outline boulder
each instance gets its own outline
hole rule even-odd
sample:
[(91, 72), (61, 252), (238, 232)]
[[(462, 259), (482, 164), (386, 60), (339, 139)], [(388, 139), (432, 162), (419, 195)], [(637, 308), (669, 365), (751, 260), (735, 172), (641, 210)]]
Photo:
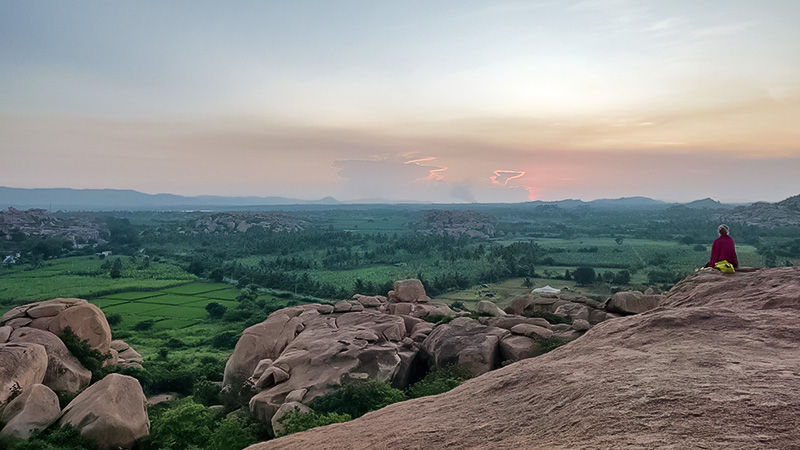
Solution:
[(82, 435), (92, 439), (103, 449), (131, 448), (135, 440), (148, 435), (150, 426), (146, 406), (147, 400), (138, 381), (132, 377), (113, 373), (87, 388), (68, 404), (59, 422), (59, 426), (71, 425), (77, 428)]
[(338, 302), (334, 305), (334, 312), (337, 313), (348, 312), (352, 309), (352, 304), (347, 301), (343, 300)]
[(284, 424), (280, 421), (283, 417), (297, 410), (301, 414), (307, 414), (312, 412), (311, 409), (299, 402), (287, 402), (280, 406), (271, 419), (271, 425), (276, 436), (281, 436), (284, 429)]
[(596, 324), (604, 321), (608, 319), (609, 315), (604, 310), (594, 309), (590, 311), (588, 320), (590, 324)]
[(480, 375), (499, 367), (500, 361), (499, 343), (502, 338), (510, 334), (508, 330), (485, 326), (472, 319), (466, 318), (456, 318), (448, 324), (439, 325), (435, 327), (422, 344), (422, 350), (429, 366), (439, 368), (451, 365), (462, 365), (474, 375)]
[[(250, 413), (260, 421), (269, 421), (291, 392), (301, 389), (307, 389), (304, 399), (309, 400), (328, 393), (332, 388), (348, 378), (373, 378), (383, 381), (392, 381), (401, 370), (401, 344), (406, 334), (404, 318), (371, 310), (344, 313), (339, 316), (319, 316), (305, 323), (305, 328), (283, 351), (274, 361), (272, 367), (278, 367), (291, 376), (279, 383), (264, 383), (263, 389), (249, 400)], [(270, 368), (261, 377), (267, 376)]]
[(395, 281), (393, 286), (394, 296), (394, 300), (398, 302), (411, 302), (426, 301), (430, 299), (427, 296), (423, 285), (419, 279), (407, 279), (403, 280)]
[(508, 315), (493, 302), (486, 300), (481, 300), (476, 304), (475, 310), (478, 314), (487, 316), (496, 317), (502, 317)]
[(568, 302), (557, 307), (553, 314), (564, 317), (569, 317), (573, 319), (580, 319), (587, 320), (589, 316), (589, 310), (585, 305), (577, 303)]
[(510, 335), (503, 338), (500, 342), (500, 353), (503, 361), (512, 361), (514, 362), (540, 355), (542, 351), (540, 343), (533, 339), (522, 335)]
[(5, 323), (17, 318), (21, 318), (26, 316), (27, 310), (34, 306), (29, 304), (27, 305), (23, 305), (15, 307), (5, 313), (0, 318), (0, 323)]
[(662, 295), (646, 295), (636, 291), (616, 292), (605, 307), (609, 311), (628, 315), (633, 314), (638, 314), (658, 307), (662, 299)]
[(111, 337), (111, 333), (110, 328), (103, 312), (98, 307), (83, 300), (77, 299), (58, 299), (51, 301), (64, 300), (75, 300), (74, 304), (61, 311), (57, 316), (53, 317), (48, 326), (48, 330), (58, 336), (65, 328), (70, 327), (75, 334), (82, 340), (88, 341), (92, 348), (104, 354), (110, 349)]
[(58, 397), (51, 389), (42, 384), (35, 384), (29, 387), (5, 406), (0, 415), (0, 422), (7, 424), (0, 431), (0, 436), (9, 436), (25, 440), (29, 439), (34, 431), (47, 429), (61, 414)]
[(67, 302), (57, 299), (53, 300), (42, 302), (28, 309), (26, 313), (29, 317), (34, 318), (52, 317), (57, 315), (66, 309), (73, 303)]
[(27, 326), (33, 322), (33, 319), (26, 317), (20, 317), (8, 321), (4, 324), (14, 329)]
[(1, 327), (0, 328), (0, 344), (3, 344), (7, 342), (10, 335), (13, 330), (13, 328), (9, 326), (3, 326)]
[(590, 329), (591, 327), (590, 323), (588, 321), (581, 319), (575, 319), (572, 324), (572, 328), (576, 331), (586, 331)]
[(120, 353), (126, 350), (131, 347), (128, 344), (122, 340), (112, 340), (110, 344), (110, 348), (115, 350)]
[(253, 373), (251, 378), (257, 381), (266, 370), (268, 368), (273, 364), (273, 359), (262, 359), (257, 365)]
[(379, 297), (375, 296), (366, 296), (358, 294), (354, 296), (354, 299), (365, 307), (370, 308), (375, 308), (380, 307), (382, 303)]
[[(245, 385), (246, 380), (251, 377), (260, 360), (267, 359), (276, 360), (283, 351), (295, 338), (300, 333), (309, 317), (319, 316), (318, 308), (324, 305), (315, 305), (311, 304), (282, 309), (271, 314), (266, 321), (247, 328), (242, 334), (226, 364), (223, 382), (223, 390), (237, 397), (240, 391)], [(313, 314), (300, 317), (305, 311)]]
[(302, 402), (303, 399), (308, 391), (307, 389), (298, 389), (291, 391), (286, 397), (286, 402)]
[(17, 388), (22, 392), (36, 384), (41, 384), (46, 374), (48, 363), (48, 357), (44, 346), (34, 343), (6, 343), (0, 345), (0, 404), (4, 404)]
[(54, 391), (80, 392), (91, 383), (91, 372), (80, 364), (78, 360), (72, 355), (63, 342), (53, 333), (33, 328), (26, 327), (17, 329), (10, 336), (10, 342), (23, 343), (33, 343), (42, 345), (46, 350), (48, 362), (44, 378), (42, 383)]
[(519, 324), (512, 327), (511, 332), (514, 334), (525, 336), (532, 338), (548, 338), (553, 336), (553, 331), (550, 329), (542, 327), (536, 325), (526, 324)]
[(317, 311), (321, 314), (330, 314), (334, 312), (334, 306), (330, 305), (322, 304), (324, 305), (318, 305), (317, 307)]
[(535, 297), (529, 294), (514, 298), (511, 302), (510, 305), (505, 308), (505, 312), (509, 314), (516, 315), (522, 315), (528, 306), (533, 304)]
[(505, 317), (479, 317), (478, 320), (482, 325), (492, 326), (510, 330), (515, 325), (523, 323), (535, 325), (546, 328), (550, 328), (551, 324), (546, 320), (542, 318), (532, 317), (518, 317), (507, 316)]

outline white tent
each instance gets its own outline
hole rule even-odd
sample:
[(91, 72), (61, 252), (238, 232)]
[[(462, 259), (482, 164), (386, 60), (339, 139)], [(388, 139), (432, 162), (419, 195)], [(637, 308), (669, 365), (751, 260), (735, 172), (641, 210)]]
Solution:
[(548, 285), (545, 286), (540, 288), (533, 289), (532, 291), (533, 293), (550, 294), (557, 294), (561, 292), (561, 290), (559, 289), (554, 288)]

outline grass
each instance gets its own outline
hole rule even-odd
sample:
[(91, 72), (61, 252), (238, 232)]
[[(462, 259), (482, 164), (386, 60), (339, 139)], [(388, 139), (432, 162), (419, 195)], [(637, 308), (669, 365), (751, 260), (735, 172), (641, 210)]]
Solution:
[[(93, 298), (130, 291), (142, 291), (162, 289), (188, 283), (196, 279), (194, 275), (187, 273), (181, 268), (174, 264), (166, 262), (151, 262), (147, 268), (138, 269), (125, 258), (121, 258), (124, 262), (123, 278), (111, 279), (108, 270), (101, 268), (104, 261), (94, 256), (78, 256), (46, 261), (42, 267), (34, 268), (28, 265), (22, 265), (0, 270), (0, 303), (7, 306), (61, 297)], [(139, 294), (130, 293), (131, 296)]]

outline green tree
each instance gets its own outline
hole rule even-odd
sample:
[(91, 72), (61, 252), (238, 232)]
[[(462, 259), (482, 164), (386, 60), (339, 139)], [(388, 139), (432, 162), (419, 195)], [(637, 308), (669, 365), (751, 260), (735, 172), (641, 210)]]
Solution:
[(222, 318), (227, 310), (225, 306), (220, 304), (216, 302), (209, 302), (205, 307), (206, 311), (208, 312), (211, 319), (218, 319)]
[(631, 279), (631, 275), (629, 271), (625, 270), (621, 270), (615, 274), (613, 281), (615, 285), (625, 285), (629, 284)]
[(121, 272), (123, 267), (122, 262), (120, 258), (116, 258), (112, 264), (111, 266), (110, 273), (110, 277), (113, 279), (118, 279), (122, 277), (122, 273)]
[(212, 436), (211, 421), (207, 408), (201, 404), (195, 403), (192, 397), (187, 397), (174, 407), (167, 410), (153, 420), (151, 424), (151, 435), (152, 441), (156, 448), (163, 450), (181, 450), (189, 448), (205, 448)]
[(576, 270), (572, 273), (572, 277), (578, 285), (589, 285), (595, 282), (596, 276), (594, 269), (590, 267), (586, 266), (582, 266), (575, 269)]

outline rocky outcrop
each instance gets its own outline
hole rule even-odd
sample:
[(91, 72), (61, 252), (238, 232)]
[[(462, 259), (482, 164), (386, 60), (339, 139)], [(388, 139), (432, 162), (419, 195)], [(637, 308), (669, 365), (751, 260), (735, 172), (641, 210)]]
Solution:
[(719, 216), (719, 220), (731, 223), (739, 223), (751, 226), (755, 226), (769, 228), (791, 227), (800, 225), (800, 194), (776, 203), (758, 202), (748, 206), (738, 207), (731, 211), (724, 213)]
[(0, 404), (4, 404), (13, 395), (23, 392), (36, 384), (41, 384), (44, 379), (47, 370), (48, 360), (47, 352), (42, 345), (34, 343), (6, 343), (0, 345)]
[(23, 327), (15, 330), (10, 337), (10, 342), (21, 343), (33, 343), (42, 345), (45, 349), (48, 361), (44, 379), (42, 383), (54, 391), (66, 391), (76, 393), (87, 387), (91, 380), (91, 372), (80, 364), (78, 360), (72, 355), (61, 340), (52, 333), (33, 328)]
[(110, 350), (111, 334), (110, 328), (103, 312), (96, 306), (82, 299), (70, 298), (57, 298), (57, 299), (15, 307), (0, 318), (0, 325), (10, 326), (14, 329), (27, 326), (49, 331), (57, 336), (68, 327), (82, 340), (88, 341), (93, 348), (105, 354)]
[(250, 382), (258, 392), (249, 402), (250, 411), (260, 420), (269, 422), (290, 393), (300, 390), (306, 391), (303, 397), (305, 402), (329, 392), (331, 388), (350, 378), (369, 378), (392, 382), (397, 374), (402, 373), (402, 352), (406, 349), (414, 352), (402, 342), (406, 335), (405, 324), (401, 317), (373, 311), (349, 312), (341, 314), (322, 315), (313, 309), (300, 316), (303, 329), (265, 369), (258, 379), (251, 378)]
[(223, 212), (225, 213), (208, 214), (195, 219), (193, 233), (216, 234), (242, 233), (251, 228), (261, 228), (278, 233), (303, 231), (307, 226), (307, 222), (295, 214), (282, 212)]
[(299, 317), (304, 313), (319, 313), (314, 305), (304, 305), (280, 310), (270, 315), (266, 321), (252, 326), (245, 330), (236, 345), (233, 353), (226, 363), (223, 382), (224, 388), (228, 394), (237, 398), (249, 397), (247, 392), (239, 392), (246, 387), (246, 382), (252, 375), (259, 362), (264, 359), (277, 359), (284, 350), (305, 327), (303, 323), (308, 316)]
[(9, 436), (27, 440), (34, 431), (43, 430), (52, 424), (61, 414), (58, 397), (50, 388), (41, 384), (34, 384), (26, 389), (22, 394), (15, 398), (5, 406), (0, 414), (0, 422), (6, 423), (0, 432), (0, 436)]
[(493, 224), (497, 222), (494, 216), (470, 210), (434, 210), (425, 211), (417, 227), (417, 231), (422, 234), (428, 235), (451, 236), (459, 237), (463, 235), (471, 237), (482, 238), (487, 238), (494, 237), (496, 232)]
[(391, 302), (409, 302), (407, 303), (426, 301), (429, 299), (421, 282), (417, 279), (398, 280), (394, 282), (393, 290), (388, 293), (388, 300)]
[(423, 355), (431, 367), (445, 367), (451, 365), (462, 365), (474, 375), (479, 375), (495, 369), (500, 365), (501, 361), (499, 345), (501, 339), (510, 334), (508, 330), (485, 326), (472, 319), (466, 318), (456, 318), (447, 324), (436, 326), (422, 344)]
[(80, 214), (48, 214), (45, 209), (37, 209), (19, 210), (10, 206), (6, 211), (0, 211), (0, 239), (10, 238), (12, 231), (28, 236), (38, 236), (57, 237), (69, 240), (78, 248), (86, 244), (81, 243), (94, 241), (99, 244), (105, 243), (101, 236), (107, 236), (109, 230), (104, 220), (97, 221), (94, 216), (84, 216)]
[(657, 295), (646, 295), (636, 291), (629, 291), (627, 292), (619, 292), (614, 294), (606, 306), (608, 311), (624, 314), (639, 314), (654, 309), (659, 306), (663, 296)]
[(798, 448), (800, 429), (796, 426), (800, 401), (800, 322), (796, 319), (800, 308), (800, 268), (782, 268), (730, 275), (703, 272), (690, 276), (667, 293), (660, 307), (645, 313), (608, 320), (594, 326), (584, 336), (552, 352), (503, 367), (473, 379), (442, 395), (394, 404), (350, 422), (318, 428), (252, 446), (250, 450), (398, 448), (409, 449), (488, 449), (574, 449), (706, 448), (748, 450)]
[(149, 434), (149, 421), (146, 408), (147, 400), (138, 381), (134, 378), (119, 374), (110, 374), (81, 393), (67, 405), (59, 422), (60, 426), (68, 424), (77, 428), (81, 434), (93, 440), (103, 449), (131, 448), (135, 440)]

